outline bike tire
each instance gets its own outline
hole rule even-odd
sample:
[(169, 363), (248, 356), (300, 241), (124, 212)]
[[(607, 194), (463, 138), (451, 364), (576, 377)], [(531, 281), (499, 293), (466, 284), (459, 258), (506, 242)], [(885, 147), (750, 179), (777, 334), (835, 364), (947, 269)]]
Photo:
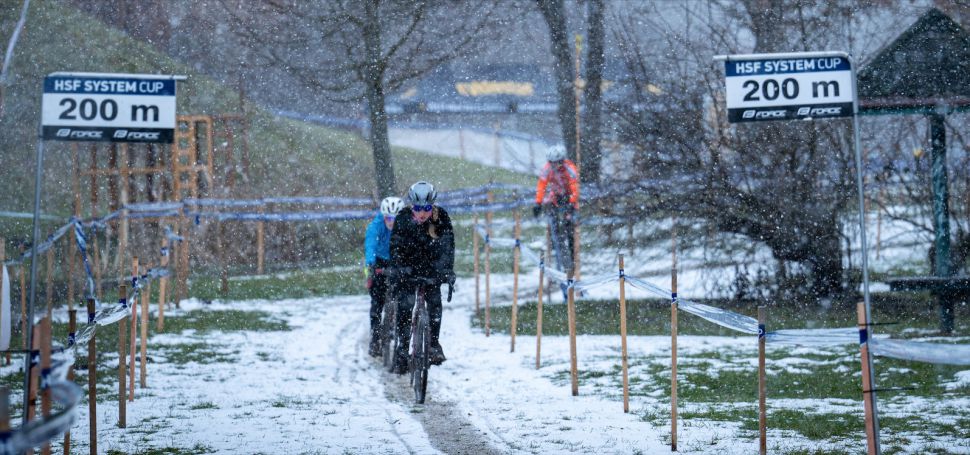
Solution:
[(412, 378), (411, 382), (415, 393), (415, 403), (424, 405), (426, 394), (429, 366), (430, 329), (428, 319), (427, 311), (420, 311), (415, 315), (418, 319), (416, 329), (414, 335), (414, 350), (412, 370)]
[(392, 371), (397, 344), (397, 303), (392, 299), (388, 299), (385, 304), (383, 315), (381, 330), (381, 345), (383, 361), (383, 365), (388, 371)]
[(573, 265), (572, 251), (569, 251), (567, 235), (571, 235), (571, 233), (564, 232), (565, 222), (560, 218), (562, 214), (555, 212), (549, 219), (552, 240), (553, 252), (559, 271), (567, 272), (572, 269)]

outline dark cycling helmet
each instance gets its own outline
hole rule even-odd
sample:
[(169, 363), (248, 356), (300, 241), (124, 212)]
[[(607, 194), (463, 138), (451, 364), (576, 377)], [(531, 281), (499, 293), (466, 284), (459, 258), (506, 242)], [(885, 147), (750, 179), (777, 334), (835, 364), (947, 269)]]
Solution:
[(433, 185), (425, 181), (418, 181), (410, 187), (408, 194), (409, 201), (415, 205), (429, 205), (435, 202), (437, 194)]

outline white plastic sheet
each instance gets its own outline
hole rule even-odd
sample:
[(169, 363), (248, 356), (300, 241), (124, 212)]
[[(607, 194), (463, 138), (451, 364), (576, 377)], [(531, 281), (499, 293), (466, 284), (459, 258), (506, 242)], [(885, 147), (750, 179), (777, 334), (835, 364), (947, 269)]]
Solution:
[(938, 364), (963, 365), (970, 365), (970, 345), (945, 344), (878, 338), (869, 339), (870, 349), (874, 355), (899, 359)]
[(10, 281), (6, 265), (2, 265), (2, 284), (0, 284), (0, 350), (9, 350), (12, 326), (10, 306)]

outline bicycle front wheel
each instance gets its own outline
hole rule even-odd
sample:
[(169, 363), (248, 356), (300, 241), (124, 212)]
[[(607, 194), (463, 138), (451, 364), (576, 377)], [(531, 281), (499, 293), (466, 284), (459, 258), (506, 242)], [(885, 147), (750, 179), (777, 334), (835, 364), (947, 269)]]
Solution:
[(388, 299), (385, 304), (381, 328), (381, 347), (384, 367), (389, 371), (392, 369), (397, 345), (397, 304), (392, 299)]
[(413, 341), (414, 349), (412, 368), (412, 384), (415, 394), (415, 400), (417, 404), (424, 404), (425, 400), (427, 385), (429, 366), (430, 330), (427, 312), (423, 311), (415, 315), (418, 319)]

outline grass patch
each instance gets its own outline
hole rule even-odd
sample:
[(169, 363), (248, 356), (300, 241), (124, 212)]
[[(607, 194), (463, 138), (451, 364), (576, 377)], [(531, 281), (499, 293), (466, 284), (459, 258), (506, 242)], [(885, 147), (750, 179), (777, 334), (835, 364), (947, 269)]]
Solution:
[[(772, 428), (783, 428), (796, 431), (807, 438), (813, 440), (828, 440), (857, 439), (864, 431), (864, 423), (861, 413), (855, 416), (842, 414), (826, 413), (807, 413), (798, 410), (780, 409), (771, 409), (768, 414), (768, 426)], [(757, 429), (756, 422), (753, 429)]]
[(194, 276), (190, 288), (190, 295), (206, 301), (219, 300), (241, 300), (258, 299), (273, 300), (355, 294), (362, 293), (365, 288), (361, 270), (343, 271), (318, 270), (291, 273), (283, 275), (267, 275), (248, 278), (244, 280), (230, 280), (228, 294), (221, 294), (221, 280), (216, 276)]
[(177, 344), (153, 344), (152, 351), (158, 353), (159, 356), (164, 357), (166, 363), (181, 365), (193, 363), (198, 364), (231, 363), (237, 360), (236, 356), (219, 351), (219, 348), (224, 348), (225, 346), (202, 343), (181, 343)]
[(217, 409), (218, 409), (218, 406), (214, 403), (210, 402), (206, 401), (208, 402), (204, 402), (198, 403), (189, 407), (190, 410)]
[[(901, 324), (879, 326), (878, 333), (891, 335), (895, 338), (912, 338), (914, 330), (932, 333), (938, 329), (936, 307), (925, 303), (918, 298), (884, 294), (873, 297), (873, 321), (903, 321)], [(827, 309), (800, 307), (793, 304), (770, 306), (768, 312), (768, 330), (785, 329), (852, 327), (856, 325), (854, 305), (842, 302)], [(638, 299), (627, 301), (627, 329), (629, 335), (670, 335), (670, 302), (665, 299)], [(619, 335), (619, 300), (580, 300), (575, 301), (577, 334), (600, 335)], [(543, 335), (568, 335), (567, 306), (562, 303), (561, 293), (554, 289), (551, 306), (544, 298), (543, 313)], [(678, 332), (684, 335), (737, 336), (738, 332), (718, 326), (681, 310), (678, 319)], [(536, 335), (537, 301), (525, 301), (518, 306), (517, 334)], [(707, 299), (694, 301), (756, 318), (757, 302), (740, 302), (722, 299)], [(509, 333), (511, 322), (511, 306), (491, 307), (490, 327), (492, 331)], [(956, 326), (953, 335), (970, 336), (970, 306), (957, 304), (955, 311)], [(472, 316), (472, 326), (482, 327), (482, 319)]]
[(196, 309), (188, 312), (176, 318), (165, 318), (165, 331), (169, 333), (179, 333), (190, 329), (198, 333), (206, 333), (212, 331), (230, 332), (239, 331), (265, 332), (270, 331), (289, 331), (290, 327), (286, 321), (278, 319), (263, 311), (247, 311), (227, 309), (219, 310)]

